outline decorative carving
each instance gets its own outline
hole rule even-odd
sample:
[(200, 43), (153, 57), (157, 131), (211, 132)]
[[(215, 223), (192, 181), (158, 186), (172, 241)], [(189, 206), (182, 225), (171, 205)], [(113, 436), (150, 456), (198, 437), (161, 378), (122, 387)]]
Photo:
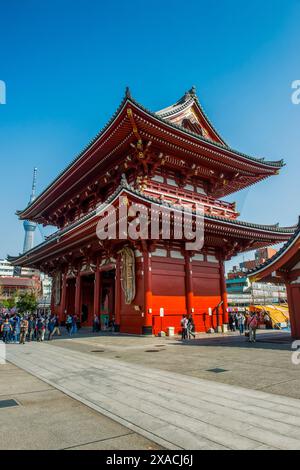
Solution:
[(135, 267), (135, 258), (134, 251), (128, 247), (124, 247), (120, 252), (122, 261), (121, 276), (121, 284), (125, 297), (125, 304), (131, 304), (135, 298), (136, 292)]
[(83, 262), (81, 268), (81, 272), (95, 272), (97, 266), (88, 260)]
[(74, 278), (77, 276), (77, 270), (71, 265), (70, 264), (67, 272), (67, 277)]

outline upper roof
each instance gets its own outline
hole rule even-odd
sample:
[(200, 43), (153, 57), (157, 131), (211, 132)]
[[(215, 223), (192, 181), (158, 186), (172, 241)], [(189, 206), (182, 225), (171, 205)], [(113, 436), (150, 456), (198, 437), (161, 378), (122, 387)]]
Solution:
[(221, 137), (212, 124), (205, 113), (196, 94), (196, 90), (194, 86), (189, 90), (174, 104), (156, 112), (156, 115), (172, 123), (180, 126), (185, 129), (200, 135), (205, 138), (216, 142), (227, 147), (226, 143)]
[(257, 267), (253, 269), (248, 271), (247, 275), (252, 281), (262, 279), (267, 277), (277, 270), (284, 267), (298, 252), (300, 255), (300, 216), (297, 228), (293, 234), (290, 238), (275, 255), (267, 260), (263, 263)]
[(76, 187), (82, 178), (86, 177), (109, 158), (126, 148), (134, 137), (131, 122), (127, 112), (130, 108), (135, 118), (141, 134), (159, 142), (163, 142), (170, 150), (179, 148), (187, 158), (198, 158), (199, 165), (213, 165), (223, 171), (230, 171), (236, 175), (236, 181), (223, 186), (219, 197), (239, 190), (277, 173), (284, 164), (283, 160), (277, 161), (267, 161), (263, 158), (257, 158), (246, 155), (227, 146), (209, 121), (200, 105), (194, 89), (190, 90), (175, 104), (156, 113), (149, 111), (132, 98), (128, 88), (126, 94), (119, 107), (108, 123), (96, 136), (47, 187), (43, 190), (41, 194), (23, 210), (17, 212), (20, 218), (39, 221), (43, 211)]

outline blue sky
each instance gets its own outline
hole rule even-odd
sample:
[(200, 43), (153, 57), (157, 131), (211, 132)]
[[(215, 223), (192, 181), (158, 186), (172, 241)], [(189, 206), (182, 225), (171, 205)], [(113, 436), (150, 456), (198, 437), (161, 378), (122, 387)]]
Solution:
[[(1, 21), (0, 36), (1, 51), (0, 77), (7, 85), (7, 105), (0, 105), (0, 151), (1, 167), (0, 200), (1, 206), (0, 257), (20, 252), (23, 244), (23, 228), (14, 211), (25, 207), (29, 198), (33, 167), (38, 166), (38, 193), (42, 190), (74, 157), (110, 118), (122, 98), (126, 84), (130, 86), (133, 96), (150, 109), (155, 111), (175, 101), (194, 84), (200, 99), (208, 115), (225, 140), (233, 147), (252, 155), (274, 160), (284, 158), (287, 164), (281, 174), (233, 196), (241, 213), (241, 219), (260, 223), (290, 225), (295, 223), (300, 212), (299, 155), (300, 106), (293, 105), (291, 99), (291, 83), (300, 77), (299, 27), (300, 23), (300, 1), (286, 0), (242, 1), (232, 0), (154, 1), (108, 2), (80, 0), (72, 1), (0, 0)], [(37, 234), (37, 243), (42, 238)]]

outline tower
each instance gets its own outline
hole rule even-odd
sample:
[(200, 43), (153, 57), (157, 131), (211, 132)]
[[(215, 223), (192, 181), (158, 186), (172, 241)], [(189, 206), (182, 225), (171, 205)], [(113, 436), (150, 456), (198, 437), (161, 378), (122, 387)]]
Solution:
[[(33, 248), (34, 240), (34, 234), (37, 224), (34, 222), (27, 220), (25, 220), (23, 224), (25, 232), (25, 235), (23, 249), (23, 253), (24, 253)], [(31, 196), (30, 195), (29, 205), (34, 201), (35, 197), (36, 186), (36, 182), (37, 168), (34, 168), (33, 177)]]

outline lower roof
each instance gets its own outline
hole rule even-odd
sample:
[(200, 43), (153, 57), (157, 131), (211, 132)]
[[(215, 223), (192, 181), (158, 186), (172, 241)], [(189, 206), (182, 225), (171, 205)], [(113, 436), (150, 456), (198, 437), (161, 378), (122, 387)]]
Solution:
[(258, 277), (262, 279), (270, 274), (271, 270), (276, 271), (274, 270), (278, 269), (283, 266), (290, 254), (291, 258), (295, 254), (294, 251), (298, 248), (300, 251), (300, 216), (298, 225), (294, 233), (290, 238), (276, 254), (257, 267), (253, 269), (248, 271), (247, 275), (252, 281)]
[[(57, 231), (51, 235), (42, 243), (28, 251), (16, 257), (9, 256), (8, 259), (15, 265), (21, 265), (27, 261), (41, 250), (52, 243), (59, 242), (60, 238), (99, 215), (107, 206), (111, 204), (122, 194), (126, 194), (134, 196), (140, 200), (149, 203), (155, 203), (156, 205), (176, 211), (176, 207), (170, 203), (158, 199), (145, 194), (129, 185), (126, 179), (122, 178), (121, 183), (113, 194), (97, 209), (82, 217), (63, 229)], [(274, 244), (287, 240), (296, 230), (298, 226), (286, 227), (281, 227), (277, 224), (269, 225), (256, 224), (227, 218), (209, 214), (205, 214), (204, 218), (205, 224), (215, 224), (222, 225), (233, 232), (238, 229), (242, 229), (248, 232), (253, 230), (253, 239), (263, 236), (269, 235), (271, 239), (275, 239)], [(267, 246), (272, 243), (266, 243)], [(181, 209), (177, 206), (178, 211)]]

